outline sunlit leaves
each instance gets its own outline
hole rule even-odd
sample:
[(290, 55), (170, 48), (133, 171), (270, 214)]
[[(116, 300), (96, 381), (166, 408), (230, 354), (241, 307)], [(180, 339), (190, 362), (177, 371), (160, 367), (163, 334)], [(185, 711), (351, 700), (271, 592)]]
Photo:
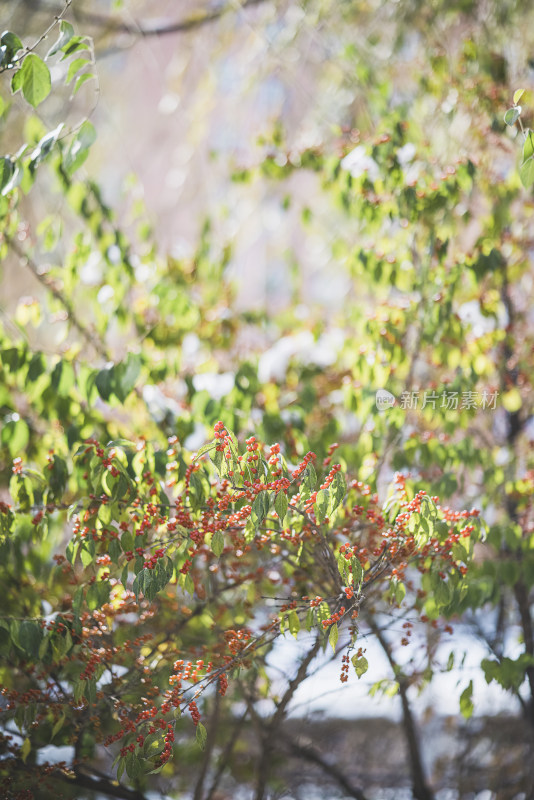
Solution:
[(63, 159), (63, 166), (69, 175), (73, 175), (76, 170), (83, 164), (88, 156), (90, 148), (96, 138), (96, 132), (93, 126), (89, 121), (84, 121), (70, 143)]
[(11, 67), (16, 59), (17, 54), (23, 49), (23, 44), (19, 37), (11, 31), (7, 30), (2, 33), (0, 40), (0, 66), (5, 67)]
[(318, 523), (322, 523), (325, 519), (327, 515), (329, 505), (330, 495), (328, 489), (321, 489), (317, 494), (315, 505), (315, 510), (316, 518)]
[(522, 162), (519, 168), (519, 174), (524, 187), (529, 188), (534, 182), (534, 134), (530, 129), (526, 135), (525, 141), (523, 146), (522, 155)]
[(34, 53), (31, 53), (24, 58), (21, 68), (14, 74), (12, 81), (12, 88), (14, 92), (20, 90), (26, 101), (35, 108), (47, 97), (51, 89), (51, 81), (49, 69), (40, 57)]
[(130, 353), (125, 360), (114, 365), (106, 367), (98, 372), (94, 378), (94, 382), (99, 393), (103, 400), (108, 401), (113, 395), (123, 403), (134, 388), (141, 369), (141, 361), (140, 356)]
[(356, 674), (359, 679), (368, 671), (368, 660), (364, 656), (360, 656), (354, 655), (351, 660)]
[(466, 688), (462, 692), (460, 696), (460, 711), (462, 715), (465, 719), (469, 719), (472, 715), (474, 710), (474, 704), (472, 699), (473, 691), (473, 681), (471, 680)]
[(521, 106), (515, 106), (512, 108), (508, 109), (504, 116), (504, 120), (506, 124), (511, 127), (516, 123), (519, 118), (521, 114)]
[(60, 23), (59, 35), (57, 40), (47, 53), (46, 58), (49, 58), (64, 48), (74, 35), (74, 27), (67, 21), (63, 19)]
[(295, 610), (292, 610), (288, 615), (288, 625), (290, 633), (296, 638), (301, 626), (300, 625), (300, 621), (298, 616)]
[(288, 507), (288, 501), (287, 496), (282, 490), (276, 494), (274, 504), (275, 510), (278, 516), (281, 525), (283, 525), (287, 513)]
[(0, 158), (0, 193), (4, 194), (4, 191), (9, 184), (14, 173), (15, 165), (11, 158), (7, 157), (2, 157), (4, 158)]
[(336, 652), (336, 647), (339, 637), (339, 631), (337, 623), (334, 622), (330, 627), (328, 637), (328, 641), (334, 653)]

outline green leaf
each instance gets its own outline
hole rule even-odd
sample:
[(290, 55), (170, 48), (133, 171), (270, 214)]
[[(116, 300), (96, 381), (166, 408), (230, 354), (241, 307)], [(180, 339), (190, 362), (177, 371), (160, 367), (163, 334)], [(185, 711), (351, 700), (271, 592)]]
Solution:
[(205, 727), (200, 721), (196, 727), (196, 740), (201, 750), (205, 749), (207, 738), (207, 732)]
[(397, 580), (393, 585), (394, 589), (394, 595), (396, 603), (400, 606), (406, 594), (406, 589), (404, 583)]
[(330, 627), (330, 630), (328, 640), (332, 648), (334, 653), (335, 653), (337, 643), (339, 634), (337, 623), (333, 623)]
[(11, 82), (11, 90), (13, 94), (20, 90), (22, 85), (22, 72), (19, 68), (13, 75)]
[(3, 193), (6, 186), (8, 186), (14, 173), (15, 165), (13, 161), (8, 157), (2, 157), (0, 160), (0, 192)]
[(257, 494), (252, 506), (252, 516), (255, 520), (257, 525), (261, 525), (269, 510), (270, 504), (270, 500), (268, 491), (261, 491)]
[(27, 102), (35, 108), (47, 97), (51, 89), (51, 81), (49, 69), (41, 58), (34, 53), (30, 53), (24, 60), (20, 69), (18, 72), (20, 85), (18, 86)]
[(62, 61), (66, 59), (70, 56), (77, 52), (86, 50), (90, 50), (89, 44), (87, 43), (86, 38), (78, 35), (74, 35), (62, 48), (63, 55), (61, 59)]
[(114, 367), (109, 367), (101, 370), (95, 375), (95, 384), (100, 395), (103, 400), (107, 401), (110, 397), (112, 393), (114, 384)]
[(213, 533), (211, 541), (211, 548), (216, 557), (219, 558), (224, 550), (224, 538), (223, 534), (219, 529)]
[(358, 657), (354, 655), (351, 660), (358, 678), (359, 680), (368, 670), (368, 661), (364, 656)]
[(101, 607), (109, 598), (109, 583), (106, 581), (97, 581), (88, 587), (86, 597), (86, 604), (89, 610), (93, 611), (94, 610)]
[(118, 762), (117, 769), (117, 779), (119, 782), (125, 770), (125, 758), (120, 757)]
[(41, 138), (31, 155), (30, 162), (31, 169), (33, 168), (50, 154), (54, 145), (57, 141), (65, 124), (61, 123), (54, 129)]
[(519, 167), (519, 177), (521, 178), (521, 182), (526, 189), (530, 188), (534, 182), (534, 159), (531, 158)]
[(66, 84), (69, 84), (79, 70), (91, 64), (91, 62), (88, 58), (80, 57), (75, 59), (70, 63), (66, 79)]
[(89, 703), (92, 704), (96, 703), (96, 678), (91, 678), (84, 682), (84, 695)]
[(124, 402), (129, 394), (134, 389), (136, 381), (139, 375), (141, 367), (141, 360), (139, 355), (129, 353), (126, 360), (116, 365), (114, 371), (114, 392), (120, 401)]
[(30, 738), (25, 738), (21, 748), (21, 757), (23, 762), (25, 763), (28, 756), (31, 750), (31, 743), (29, 739)]
[(32, 658), (37, 657), (39, 652), (39, 647), (41, 643), (42, 635), (42, 630), (40, 626), (36, 621), (25, 620), (20, 624), (19, 633), (19, 643), (23, 650)]
[(300, 621), (298, 616), (295, 610), (292, 610), (288, 616), (288, 620), (289, 630), (292, 635), (296, 638), (298, 633), (300, 629)]
[(0, 45), (3, 49), (3, 57), (0, 62), (2, 65), (7, 66), (11, 65), (17, 52), (23, 49), (23, 45), (19, 37), (10, 31), (5, 30), (0, 38)]
[(469, 719), (472, 715), (474, 709), (474, 705), (472, 701), (473, 685), (472, 679), (468, 685), (461, 694), (460, 699), (460, 711), (462, 715), (465, 719)]
[(61, 457), (54, 455), (50, 464), (50, 469), (48, 479), (50, 492), (52, 497), (58, 498), (63, 494), (68, 478), (68, 468), (66, 462)]
[(51, 740), (52, 740), (61, 729), (65, 721), (65, 716), (62, 714), (59, 718), (55, 723), (52, 729)]
[(284, 491), (280, 491), (275, 495), (274, 507), (280, 521), (281, 525), (283, 525), (285, 517), (287, 513), (288, 505), (288, 500), (286, 495)]
[(127, 530), (121, 535), (121, 546), (124, 552), (133, 551), (135, 544), (135, 540), (134, 536), (132, 532)]
[(72, 25), (65, 20), (62, 20), (60, 24), (60, 33), (58, 38), (55, 43), (50, 49), (46, 55), (46, 59), (47, 59), (62, 49), (71, 40), (74, 35), (74, 29)]
[(315, 469), (312, 463), (309, 463), (306, 468), (303, 475), (303, 485), (309, 487), (310, 492), (314, 491), (317, 481), (317, 477)]
[(524, 163), (526, 161), (534, 155), (534, 135), (532, 129), (527, 132), (523, 146), (522, 155), (522, 159)]
[(76, 591), (73, 598), (72, 605), (72, 610), (76, 617), (79, 617), (81, 608), (83, 602), (84, 596), (84, 589), (81, 585)]
[(351, 559), (353, 583), (356, 586), (361, 583), (363, 577), (364, 571), (359, 558), (355, 557)]
[(326, 517), (328, 509), (329, 503), (329, 493), (327, 489), (321, 489), (317, 494), (315, 505), (315, 513), (316, 519), (318, 523), (322, 523)]
[(39, 647), (38, 656), (39, 660), (42, 660), (45, 656), (47, 652), (50, 642), (50, 638), (45, 635), (42, 639)]
[(200, 447), (196, 454), (194, 461), (198, 460), (201, 456), (208, 452), (216, 448), (218, 442), (212, 441), (205, 444)]
[(523, 95), (525, 90), (523, 89), (519, 89), (514, 92), (513, 99), (513, 101), (514, 105), (518, 105), (517, 104)]
[(93, 554), (92, 554), (83, 546), (80, 552), (80, 556), (82, 563), (83, 567), (86, 568), (93, 562), (94, 558)]
[(142, 763), (138, 756), (134, 753), (129, 752), (125, 758), (125, 764), (126, 772), (128, 776), (131, 780), (135, 780), (143, 772)]
[(516, 123), (520, 116), (522, 110), (520, 106), (516, 106), (507, 110), (504, 116), (504, 120), (505, 124), (511, 127)]
[(332, 510), (333, 512), (340, 505), (346, 493), (346, 484), (344, 474), (338, 471), (335, 475), (331, 485), (330, 492), (331, 496)]
[(88, 72), (79, 76), (76, 81), (72, 94), (73, 98), (82, 86), (88, 81), (95, 77), (93, 73)]

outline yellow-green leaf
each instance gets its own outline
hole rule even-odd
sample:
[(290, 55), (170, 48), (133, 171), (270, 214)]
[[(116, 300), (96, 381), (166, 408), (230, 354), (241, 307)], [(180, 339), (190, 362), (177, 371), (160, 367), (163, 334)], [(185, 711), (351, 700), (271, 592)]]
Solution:
[(352, 663), (354, 667), (356, 674), (359, 680), (367, 671), (368, 669), (368, 661), (364, 656), (358, 657), (355, 654), (352, 658)]
[(31, 750), (31, 744), (29, 738), (25, 738), (21, 748), (21, 757), (23, 762), (25, 763), (28, 756)]
[(49, 69), (40, 57), (31, 52), (23, 61), (19, 74), (20, 87), (22, 94), (27, 101), (31, 105), (35, 108), (47, 97), (51, 89), (51, 79)]
[(330, 628), (329, 638), (329, 642), (332, 648), (334, 653), (335, 653), (337, 643), (339, 634), (337, 623), (333, 623)]

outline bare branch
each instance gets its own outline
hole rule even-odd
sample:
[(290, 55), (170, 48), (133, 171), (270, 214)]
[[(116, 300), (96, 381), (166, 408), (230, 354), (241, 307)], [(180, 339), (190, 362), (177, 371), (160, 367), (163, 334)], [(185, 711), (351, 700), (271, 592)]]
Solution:
[(395, 660), (390, 646), (388, 642), (372, 616), (368, 615), (367, 621), (372, 631), (375, 635), (387, 658), (399, 687), (399, 693), (401, 700), (403, 715), (403, 725), (409, 756), (412, 779), (412, 789), (415, 800), (434, 800), (434, 795), (427, 783), (420, 748), (415, 721), (411, 709), (407, 693), (409, 683), (406, 677), (402, 672), (400, 667)]
[(285, 732), (280, 732), (284, 742), (297, 757), (304, 759), (313, 763), (320, 767), (324, 772), (336, 781), (347, 795), (358, 800), (368, 800), (360, 787), (355, 787), (337, 765), (329, 763), (316, 748), (308, 745), (300, 745)]
[(70, 322), (88, 344), (103, 358), (108, 362), (110, 359), (110, 355), (107, 350), (98, 337), (94, 334), (78, 319), (73, 306), (69, 299), (61, 292), (54, 282), (40, 271), (37, 264), (22, 248), (16, 239), (11, 237), (5, 236), (6, 240), (11, 248), (18, 257), (20, 261), (34, 276), (54, 297), (64, 308), (69, 318)]

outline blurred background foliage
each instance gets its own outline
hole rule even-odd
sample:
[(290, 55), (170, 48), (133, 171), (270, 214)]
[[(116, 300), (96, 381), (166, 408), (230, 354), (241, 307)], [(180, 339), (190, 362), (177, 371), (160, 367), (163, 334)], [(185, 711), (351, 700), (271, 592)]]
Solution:
[[(72, 98), (65, 61), (50, 57), (52, 92), (36, 110), (9, 89), (10, 70), (1, 75), (1, 148), (18, 166), (21, 182), (0, 198), (2, 277), (1, 303), (0, 472), (5, 501), (14, 457), (44, 469), (51, 447), (65, 460), (81, 440), (145, 437), (161, 449), (174, 434), (191, 452), (201, 446), (219, 418), (242, 438), (253, 433), (267, 443), (279, 441), (292, 462), (313, 449), (322, 460), (337, 441), (336, 458), (385, 502), (395, 469), (408, 474), (413, 492), (423, 488), (454, 508), (480, 507), (490, 531), (479, 549), (466, 594), (450, 612), (455, 630), (452, 640), (429, 625), (419, 628), (409, 649), (400, 645), (399, 625), (389, 628), (382, 607), (369, 611), (368, 632), (372, 633), (376, 613), (386, 632), (374, 647), (383, 654), (374, 694), (387, 693), (393, 678), (402, 686), (402, 723), (387, 722), (394, 770), (371, 758), (355, 765), (352, 752), (342, 751), (331, 769), (331, 741), (369, 730), (374, 743), (384, 736), (380, 720), (359, 720), (360, 682), (351, 694), (350, 723), (327, 719), (310, 726), (297, 713), (285, 729), (297, 764), (290, 768), (286, 744), (273, 757), (271, 796), (312, 796), (314, 781), (320, 796), (356, 796), (353, 781), (371, 797), (406, 796), (527, 798), (533, 796), (532, 741), (534, 682), (532, 455), (534, 436), (532, 377), (533, 330), (532, 197), (518, 179), (521, 134), (502, 120), (516, 89), (525, 88), (523, 122), (531, 125), (533, 102), (534, 9), (529, 2), (380, 2), (269, 0), (221, 3), (73, 1), (67, 15), (78, 33), (89, 37), (94, 76)], [(3, 565), (6, 615), (37, 613), (46, 586), (51, 555), (63, 546), (64, 529), (58, 521), (53, 537), (28, 551), (29, 531)], [(228, 769), (215, 792), (250, 792), (259, 756), (242, 715), (243, 695), (237, 690), (214, 754)], [(8, 0), (2, 6), (2, 24), (30, 44), (46, 29), (62, 4)], [(200, 754), (184, 734), (175, 771), (156, 791), (184, 797), (198, 775)], [(424, 768), (402, 749), (410, 739), (410, 719), (430, 730), (422, 743)], [(483, 720), (476, 703), (521, 718), (503, 742), (497, 735), (511, 720)], [(257, 706), (278, 687), (273, 672), (262, 674)], [(398, 403), (383, 412), (374, 401), (379, 389), (391, 391)], [(304, 785), (294, 778), (312, 760), (318, 773)], [(291, 678), (298, 653), (283, 654), (283, 672)], [(402, 393), (420, 393), (417, 408), (402, 407)], [(223, 740), (233, 724), (235, 749), (226, 753)], [(498, 397), (495, 407), (480, 407), (485, 392)], [(442, 404), (443, 394), (457, 392), (458, 406)], [(325, 691), (318, 677), (304, 699)], [(468, 392), (478, 395), (476, 406), (461, 405)], [(49, 149), (42, 139), (63, 124)], [(201, 780), (193, 796), (212, 797)], [(440, 398), (422, 408), (426, 391)], [(371, 707), (371, 714), (386, 713), (389, 706)], [(23, 570), (34, 577), (21, 585)]]

